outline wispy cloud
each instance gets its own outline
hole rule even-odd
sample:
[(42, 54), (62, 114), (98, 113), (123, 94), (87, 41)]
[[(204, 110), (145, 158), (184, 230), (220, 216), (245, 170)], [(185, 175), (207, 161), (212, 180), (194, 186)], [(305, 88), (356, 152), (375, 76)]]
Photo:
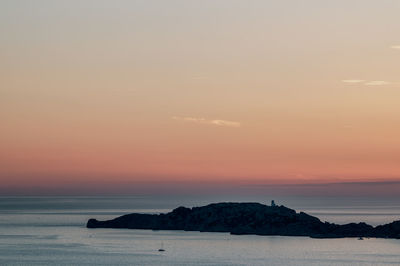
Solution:
[(369, 81), (365, 83), (364, 84), (368, 86), (378, 86), (387, 85), (391, 83), (387, 81), (377, 80), (375, 81)]
[(204, 124), (219, 126), (232, 127), (236, 127), (236, 128), (241, 126), (241, 124), (240, 122), (232, 121), (217, 119), (210, 119), (191, 117), (181, 117), (175, 116), (171, 119), (178, 120), (189, 122)]
[(395, 49), (399, 49), (400, 51), (400, 45), (393, 45), (389, 48)]
[(342, 80), (342, 82), (347, 83), (361, 83), (365, 81), (366, 80), (356, 79), (345, 79), (347, 80)]
[(239, 127), (242, 125), (239, 122), (223, 120), (211, 120), (210, 123), (219, 126), (235, 127)]
[(371, 80), (371, 81), (359, 79), (344, 79), (346, 80), (342, 80), (342, 82), (350, 84), (360, 84), (368, 86), (381, 86), (385, 85), (392, 84), (392, 82), (380, 80)]

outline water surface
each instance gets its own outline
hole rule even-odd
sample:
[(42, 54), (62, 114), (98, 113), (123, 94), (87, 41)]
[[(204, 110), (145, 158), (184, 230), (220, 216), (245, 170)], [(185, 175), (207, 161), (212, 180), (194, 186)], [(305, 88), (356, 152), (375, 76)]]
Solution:
[[(305, 237), (253, 236), (235, 236), (224, 233), (209, 233), (174, 231), (161, 231), (114, 229), (86, 229), (85, 224), (89, 218), (110, 219), (120, 215), (133, 212), (152, 213), (166, 212), (178, 206), (198, 206), (212, 202), (223, 201), (255, 201), (267, 203), (270, 199), (266, 198), (208, 197), (168, 197), (139, 196), (131, 197), (0, 197), (0, 265), (400, 265), (400, 240), (382, 239), (366, 239), (361, 241), (354, 238), (336, 239), (313, 239)], [(340, 223), (364, 221), (374, 225), (394, 220), (400, 219), (400, 203), (397, 199), (329, 198), (306, 198), (275, 198), (277, 203), (315, 215), (321, 219)], [(158, 252), (162, 243), (166, 251)]]

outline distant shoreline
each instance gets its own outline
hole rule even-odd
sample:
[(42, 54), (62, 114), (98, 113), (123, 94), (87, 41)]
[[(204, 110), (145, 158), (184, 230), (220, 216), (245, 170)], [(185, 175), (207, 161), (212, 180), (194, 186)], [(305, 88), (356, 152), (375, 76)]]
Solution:
[(136, 213), (124, 215), (111, 220), (103, 221), (99, 221), (95, 219), (89, 219), (87, 223), (87, 228), (114, 228), (137, 229), (164, 230), (176, 230), (210, 232), (226, 232), (236, 235), (267, 235), (290, 236), (306, 236), (314, 238), (334, 238), (355, 237), (362, 238), (366, 237), (400, 239), (400, 220), (387, 224), (374, 227), (365, 223), (352, 223), (341, 225), (326, 222), (322, 222), (317, 218), (303, 212), (297, 213), (296, 211), (284, 206), (276, 206), (273, 202), (272, 206), (265, 205), (258, 203), (215, 203), (200, 207), (187, 208), (185, 207), (179, 207), (168, 213), (158, 214), (144, 214)]

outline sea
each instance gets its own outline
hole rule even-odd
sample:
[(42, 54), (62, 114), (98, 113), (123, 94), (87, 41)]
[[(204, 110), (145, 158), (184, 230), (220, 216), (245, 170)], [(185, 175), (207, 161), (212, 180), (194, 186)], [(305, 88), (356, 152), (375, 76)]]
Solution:
[[(103, 220), (134, 212), (145, 213), (158, 213), (167, 212), (179, 206), (193, 207), (215, 202), (258, 202), (268, 204), (273, 200), (278, 204), (314, 215), (322, 220), (342, 224), (352, 222), (366, 222), (372, 225), (384, 224), (396, 220), (400, 220), (400, 198), (340, 197), (296, 197), (242, 196), (200, 195), (196, 196), (146, 195), (132, 195), (128, 196), (101, 196), (81, 197), (77, 196), (37, 197), (0, 197), (0, 265), (209, 265), (305, 265), (400, 265), (400, 240), (367, 238), (360, 240), (356, 238), (330, 239), (314, 239), (307, 237), (262, 236), (246, 235), (237, 236), (226, 233), (217, 233), (115, 229), (88, 229), (84, 226), (89, 218)], [(164, 252), (157, 251), (162, 247)]]

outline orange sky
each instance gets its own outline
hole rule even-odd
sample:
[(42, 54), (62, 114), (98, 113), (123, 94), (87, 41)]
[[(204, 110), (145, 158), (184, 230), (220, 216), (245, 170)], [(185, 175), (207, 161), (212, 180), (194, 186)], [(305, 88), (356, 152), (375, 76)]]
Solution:
[(399, 1), (305, 1), (86, 1), (1, 1), (0, 6), (0, 177), (3, 186), (96, 182), (105, 184), (111, 180), (127, 182), (191, 180), (284, 183), (400, 180), (400, 74)]

